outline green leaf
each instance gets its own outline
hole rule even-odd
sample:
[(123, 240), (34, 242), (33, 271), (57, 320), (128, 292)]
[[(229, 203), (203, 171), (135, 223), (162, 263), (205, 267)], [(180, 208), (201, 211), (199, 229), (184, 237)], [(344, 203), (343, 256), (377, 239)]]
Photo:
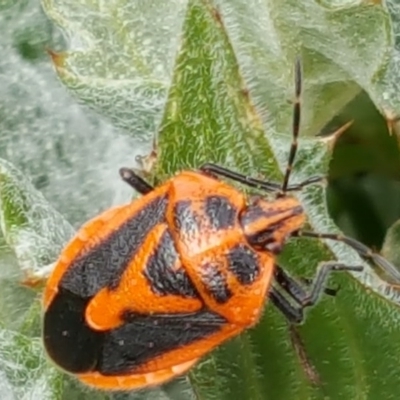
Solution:
[(141, 154), (146, 149), (145, 145), (125, 136), (119, 136), (117, 129), (98, 116), (79, 106), (60, 83), (52, 67), (50, 59), (46, 50), (50, 48), (60, 49), (65, 46), (65, 41), (60, 32), (44, 14), (39, 0), (20, 0), (12, 3), (6, 2), (9, 6), (4, 9), (0, 8), (0, 151), (0, 157), (9, 161), (29, 177), (35, 187), (41, 191), (46, 198), (74, 227), (78, 227), (86, 220), (113, 204), (118, 204), (131, 198), (131, 191), (120, 182), (118, 168), (123, 165), (130, 165), (137, 154)]
[(21, 270), (28, 274), (34, 274), (44, 266), (55, 261), (67, 240), (71, 238), (74, 232), (70, 224), (56, 211), (49, 205), (40, 192), (36, 191), (27, 178), (7, 161), (0, 159), (0, 224), (2, 233), (7, 244), (13, 251)]
[[(262, 96), (268, 100), (268, 112), (276, 127), (285, 129), (287, 119), (284, 112), (282, 98), (291, 98), (289, 70), (295, 56), (301, 53), (308, 74), (307, 99), (314, 106), (305, 113), (306, 126), (305, 134), (316, 134), (336, 112), (362, 88), (370, 94), (379, 109), (396, 113), (398, 109), (396, 77), (400, 72), (394, 68), (398, 51), (393, 47), (394, 36), (392, 30), (398, 29), (395, 7), (386, 8), (368, 1), (355, 5), (352, 0), (341, 0), (334, 2), (308, 0), (301, 3), (294, 0), (278, 1), (261, 4), (255, 1), (218, 1), (218, 8), (224, 16), (224, 21), (244, 75), (248, 79), (254, 98), (258, 98), (260, 89), (253, 78), (261, 75), (269, 90)], [(101, 3), (75, 3), (42, 0), (47, 14), (69, 34), (72, 43), (79, 43), (69, 51), (53, 55), (54, 62), (61, 79), (74, 94), (95, 109), (108, 116), (119, 126), (136, 135), (147, 136), (156, 131), (173, 70), (175, 52), (178, 47), (185, 9), (189, 2), (152, 2), (151, 6), (141, 2)], [(212, 7), (212, 2), (204, 2)]]
[(174, 55), (178, 45), (186, 2), (178, 1), (133, 2), (129, 1), (103, 3), (99, 2), (62, 2), (51, 0), (43, 0), (43, 6), (47, 14), (69, 34), (72, 43), (80, 43), (65, 53), (53, 54), (53, 60), (60, 78), (79, 98), (104, 115), (108, 116), (115, 125), (124, 129), (133, 135), (147, 138), (157, 130), (174, 66)]
[[(290, 142), (293, 90), (293, 62), (299, 54), (303, 62), (304, 78), (302, 137), (292, 182), (300, 181), (311, 175), (327, 174), (331, 143), (313, 138), (345, 104), (363, 88), (371, 97), (379, 109), (396, 114), (398, 101), (395, 36), (398, 30), (396, 8), (389, 1), (390, 11), (375, 2), (292, 0), (263, 2), (234, 0), (173, 2), (158, 1), (80, 2), (43, 0), (45, 12), (69, 34), (70, 50), (52, 54), (60, 79), (73, 94), (131, 135), (143, 139), (159, 133), (159, 158), (153, 174), (159, 180), (182, 168), (195, 167), (211, 160), (253, 176), (279, 180), (285, 167)], [(173, 383), (151, 392), (113, 395), (86, 391), (69, 379), (63, 379), (61, 393), (64, 398), (156, 398), (164, 395), (173, 398), (225, 399), (229, 397), (254, 399), (391, 398), (397, 393), (400, 378), (396, 371), (400, 351), (397, 338), (399, 334), (398, 309), (399, 295), (396, 289), (380, 279), (370, 266), (361, 274), (339, 274), (332, 285), (341, 284), (336, 298), (324, 296), (294, 337), (283, 318), (272, 306), (268, 306), (261, 322), (257, 327), (217, 350), (190, 374), (191, 390), (185, 383), (172, 391)], [(351, 265), (361, 262), (355, 253), (342, 245), (302, 239), (289, 242), (279, 262), (295, 275), (312, 277), (318, 263), (336, 258)], [(125, 142), (103, 139), (90, 126), (89, 135), (72, 136), (74, 146), (55, 145), (59, 155), (52, 162), (69, 164), (70, 171), (85, 171), (90, 157), (94, 170), (104, 172), (103, 156)], [(326, 210), (324, 187), (315, 186), (298, 195), (306, 210), (310, 226), (319, 231), (337, 231)], [(68, 194), (83, 193), (90, 206), (99, 210), (104, 205), (81, 174), (54, 198), (64, 204)], [(5, 203), (4, 226), (25, 226), (27, 212), (13, 213), (13, 201)], [(89, 213), (66, 207), (74, 221), (81, 223)], [(62, 112), (65, 105), (54, 110), (54, 101), (49, 101), (44, 112)], [(24, 200), (31, 191), (23, 186), (18, 196)], [(36, 171), (42, 166), (30, 152)], [(53, 137), (46, 126), (44, 138)], [(98, 176), (92, 175), (93, 181), (101, 181)], [(45, 159), (40, 151), (36, 157)]]
[(0, 225), (5, 245), (1, 248), (0, 299), (2, 306), (0, 314), (0, 384), (4, 396), (12, 398), (26, 398), (30, 396), (46, 399), (54, 399), (60, 389), (60, 378), (54, 371), (49, 369), (49, 365), (43, 353), (43, 347), (40, 339), (41, 331), (39, 324), (40, 304), (34, 292), (21, 286), (19, 281), (26, 280), (33, 285), (50, 271), (46, 264), (54, 262), (67, 239), (72, 236), (73, 230), (60, 214), (53, 209), (20, 171), (7, 161), (0, 159)]
[(3, 399), (12, 399), (16, 398), (20, 399), (39, 398), (45, 400), (54, 400), (58, 394), (57, 385), (58, 387), (57, 377), (53, 374), (49, 374), (48, 367), (48, 362), (44, 356), (41, 341), (38, 339), (33, 339), (10, 330), (0, 329), (0, 386)]
[[(40, 192), (36, 191), (24, 175), (8, 162), (0, 158), (0, 230), (4, 243), (1, 250), (0, 295), (2, 306), (0, 313), (0, 323), (4, 323), (9, 328), (22, 328), (30, 314), (30, 308), (33, 298), (33, 294), (20, 286), (20, 281), (26, 280), (33, 284), (47, 274), (49, 270), (47, 266), (55, 261), (66, 240), (72, 236), (73, 230), (63, 217), (50, 206)], [(39, 333), (39, 329), (35, 329), (35, 333)]]

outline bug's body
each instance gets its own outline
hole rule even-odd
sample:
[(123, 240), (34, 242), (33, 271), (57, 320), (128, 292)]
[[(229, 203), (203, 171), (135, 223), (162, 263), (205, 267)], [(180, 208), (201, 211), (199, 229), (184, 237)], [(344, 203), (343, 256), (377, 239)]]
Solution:
[[(204, 355), (220, 344), (255, 324), (259, 319), (267, 298), (283, 313), (290, 323), (301, 323), (304, 318), (304, 309), (315, 304), (322, 293), (334, 294), (333, 290), (325, 289), (325, 282), (331, 271), (360, 271), (363, 267), (345, 265), (335, 261), (322, 263), (310, 284), (302, 285), (276, 263), (276, 256), (291, 236), (317, 237), (341, 241), (352, 247), (363, 257), (373, 261), (399, 283), (400, 274), (393, 265), (355, 240), (339, 235), (300, 231), (305, 221), (303, 208), (298, 201), (286, 193), (321, 181), (321, 177), (311, 177), (299, 184), (289, 185), (289, 179), (296, 153), (300, 118), (301, 69), (297, 61), (293, 126), (293, 138), (288, 163), (282, 184), (255, 179), (214, 164), (206, 164), (197, 171), (183, 171), (155, 189), (132, 171), (124, 168), (120, 170), (122, 178), (144, 196), (130, 204), (109, 210), (85, 224), (63, 251), (47, 283), (44, 295), (44, 344), (49, 355), (55, 363), (87, 384), (103, 389), (126, 390), (160, 384), (188, 370)], [(272, 201), (261, 197), (247, 197), (232, 186), (222, 181), (221, 176), (256, 189), (276, 193)]]
[[(89, 383), (106, 388), (116, 387), (118, 383), (124, 387), (134, 387), (146, 384), (155, 384), (184, 371), (210, 350), (258, 321), (273, 277), (275, 256), (290, 233), (299, 229), (305, 220), (302, 208), (294, 198), (286, 197), (269, 202), (263, 199), (249, 200), (233, 187), (201, 172), (180, 172), (180, 174), (134, 202), (107, 211), (87, 223), (64, 250), (47, 285), (44, 297), (45, 314), (44, 325), (44, 338), (47, 351), (58, 365)], [(256, 249), (261, 236), (262, 248)]]

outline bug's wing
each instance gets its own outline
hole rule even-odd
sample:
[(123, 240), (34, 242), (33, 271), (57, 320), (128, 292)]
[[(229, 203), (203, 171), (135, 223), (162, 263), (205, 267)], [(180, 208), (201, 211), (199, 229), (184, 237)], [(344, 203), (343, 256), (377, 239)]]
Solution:
[(128, 313), (135, 313), (139, 315), (195, 313), (202, 309), (204, 305), (184, 267), (176, 250), (170, 231), (165, 223), (155, 225), (146, 237), (141, 246), (129, 261), (123, 273), (115, 283), (113, 288), (106, 287), (102, 289), (90, 300), (85, 312), (85, 319), (92, 328), (99, 331), (116, 330), (124, 321), (123, 316)]
[(102, 349), (101, 357), (99, 358), (98, 369), (104, 374), (118, 374), (130, 372), (151, 372), (198, 358), (236, 332), (238, 328), (228, 324), (224, 318), (215, 313), (205, 310), (197, 312), (188, 314), (179, 313), (175, 314), (163, 314), (143, 315), (131, 313), (125, 315), (126, 322), (120, 327), (105, 334)]
[(200, 312), (188, 314), (156, 314), (144, 316), (132, 313), (125, 315), (126, 322), (120, 328), (104, 333), (103, 342), (95, 371), (78, 375), (79, 379), (85, 383), (100, 388), (115, 390), (127, 390), (160, 384), (185, 372), (197, 362), (199, 358), (227, 339), (238, 334), (243, 328), (228, 324), (225, 319), (211, 312), (204, 310)]

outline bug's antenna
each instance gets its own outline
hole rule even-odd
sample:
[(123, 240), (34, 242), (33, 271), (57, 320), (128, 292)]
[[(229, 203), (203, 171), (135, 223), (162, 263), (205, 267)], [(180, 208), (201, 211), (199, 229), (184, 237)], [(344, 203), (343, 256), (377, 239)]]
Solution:
[(293, 108), (292, 140), (288, 161), (280, 194), (283, 197), (286, 193), (288, 188), (290, 175), (292, 171), (292, 167), (294, 163), (298, 145), (298, 140), (301, 117), (301, 103), (302, 81), (302, 77), (301, 62), (298, 57), (295, 64), (295, 96)]

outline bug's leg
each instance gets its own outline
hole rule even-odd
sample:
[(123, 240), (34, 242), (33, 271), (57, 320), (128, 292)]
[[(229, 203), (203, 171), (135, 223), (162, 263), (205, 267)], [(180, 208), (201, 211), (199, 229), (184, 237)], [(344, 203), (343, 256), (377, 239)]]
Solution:
[(282, 268), (278, 265), (275, 265), (274, 279), (279, 285), (290, 297), (296, 301), (301, 297), (307, 296), (306, 287), (311, 285), (312, 281), (306, 283), (306, 285), (302, 285), (302, 284), (292, 277)]
[(400, 271), (394, 265), (379, 254), (373, 251), (365, 245), (358, 241), (352, 238), (345, 236), (336, 234), (322, 233), (317, 233), (309, 231), (301, 231), (297, 233), (296, 232), (295, 236), (307, 237), (323, 239), (328, 239), (342, 242), (346, 244), (357, 252), (361, 257), (374, 263), (379, 267), (389, 276), (396, 282), (400, 283)]
[(269, 293), (269, 297), (272, 302), (279, 311), (283, 314), (290, 324), (300, 324), (304, 319), (304, 312), (303, 307), (295, 306), (288, 301), (285, 296), (276, 289), (272, 287)]
[(318, 269), (311, 285), (306, 289), (287, 274), (279, 267), (277, 269), (278, 272), (275, 277), (277, 282), (282, 289), (296, 304), (296, 305), (289, 302), (277, 289), (273, 288), (270, 293), (271, 300), (282, 312), (291, 323), (300, 323), (304, 318), (304, 309), (315, 305), (321, 295), (325, 290), (325, 284), (331, 272), (340, 271), (362, 271), (363, 267), (361, 266), (350, 266), (335, 262), (327, 262), (322, 264)]
[(121, 177), (124, 182), (125, 182), (135, 190), (143, 195), (144, 195), (154, 190), (154, 188), (142, 178), (132, 170), (128, 168), (121, 168), (119, 171)]
[[(275, 269), (274, 277), (277, 283), (295, 300), (302, 296), (305, 297), (307, 296), (307, 290), (312, 284), (313, 280), (308, 278), (301, 278), (300, 282), (292, 277), (282, 268), (276, 264)], [(338, 289), (328, 288), (330, 287), (325, 287), (323, 290), (326, 295), (335, 296), (337, 293)]]
[(305, 289), (286, 273), (280, 275), (280, 281), (277, 281), (283, 289), (299, 304), (303, 307), (313, 306), (318, 300), (320, 296), (326, 289), (325, 284), (331, 272), (342, 271), (362, 271), (364, 266), (351, 266), (333, 261), (321, 264), (321, 265), (317, 271), (312, 282), (309, 287)]
[[(281, 184), (276, 182), (271, 182), (259, 179), (254, 178), (235, 172), (231, 170), (215, 164), (207, 163), (200, 167), (200, 171), (206, 174), (213, 176), (220, 176), (231, 179), (235, 181), (243, 184), (247, 186), (256, 188), (264, 190), (268, 192), (276, 192), (281, 190)], [(286, 188), (286, 191), (296, 191), (300, 190), (306, 186), (315, 184), (323, 181), (325, 178), (321, 176), (313, 176), (298, 184), (290, 185)]]
[(288, 185), (286, 189), (286, 192), (291, 191), (297, 191), (302, 189), (307, 186), (313, 185), (319, 183), (327, 181), (325, 180), (327, 179), (323, 176), (312, 176), (301, 182), (298, 184)]
[(251, 177), (235, 172), (227, 168), (211, 163), (206, 163), (200, 167), (200, 171), (206, 174), (213, 176), (220, 176), (231, 179), (235, 181), (243, 184), (247, 186), (261, 189), (272, 192), (279, 190), (281, 185), (279, 183), (271, 182), (255, 179)]

